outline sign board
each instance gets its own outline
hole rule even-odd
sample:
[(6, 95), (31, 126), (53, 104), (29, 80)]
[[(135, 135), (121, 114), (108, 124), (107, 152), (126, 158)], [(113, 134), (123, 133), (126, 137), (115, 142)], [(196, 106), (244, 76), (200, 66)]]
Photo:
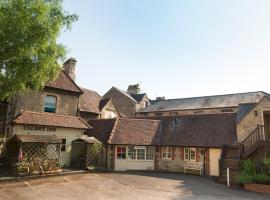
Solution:
[(32, 131), (36, 131), (51, 132), (56, 132), (56, 128), (54, 127), (45, 126), (29, 125), (25, 125), (23, 126), (24, 130)]

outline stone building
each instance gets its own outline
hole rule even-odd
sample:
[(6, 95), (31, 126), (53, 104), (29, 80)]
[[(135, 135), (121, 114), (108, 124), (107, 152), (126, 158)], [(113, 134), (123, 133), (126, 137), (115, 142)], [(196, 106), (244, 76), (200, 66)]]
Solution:
[(83, 93), (80, 97), (79, 104), (80, 116), (87, 121), (87, 120), (92, 119), (114, 118), (120, 117), (119, 116), (119, 114), (111, 98), (102, 98), (97, 92), (87, 89), (82, 88), (83, 92)]
[(14, 95), (8, 103), (8, 107), (6, 123), (5, 137), (10, 138), (14, 135), (55, 135), (62, 143), (60, 159), (64, 165), (68, 166), (70, 165), (71, 151), (71, 147), (72, 141), (85, 135), (85, 133), (90, 127), (80, 116), (80, 109), (79, 105), (80, 101), (80, 97), (83, 93), (83, 91), (75, 82), (75, 70), (76, 60), (73, 58), (69, 58), (64, 64), (64, 68), (59, 73), (56, 79), (47, 84), (42, 91), (35, 91), (29, 90), (21, 94)]
[(235, 126), (234, 122), (235, 118), (235, 114), (226, 114), (224, 115), (184, 116), (170, 117), (172, 116), (157, 117), (150, 119), (128, 119), (122, 118), (118, 119), (88, 120), (89, 125), (94, 128), (88, 131), (88, 135), (95, 137), (107, 145), (107, 168), (118, 171), (138, 170), (184, 172), (204, 175), (219, 176), (219, 170), (218, 162), (219, 158), (219, 150), (222, 145), (234, 143), (236, 139)]
[[(113, 87), (105, 94), (104, 94), (103, 98), (111, 98), (119, 114), (119, 117), (134, 117), (136, 112), (140, 110), (141, 109), (148, 107), (150, 104), (150, 100), (147, 95), (146, 93), (140, 93), (140, 90), (132, 85), (128, 87), (130, 88), (127, 92), (119, 89), (115, 87)], [(135, 85), (135, 86), (139, 87), (136, 85)]]
[[(201, 142), (206, 143), (215, 137), (210, 130), (219, 124), (219, 121), (207, 123), (203, 125), (203, 121), (196, 121), (195, 118), (209, 118), (210, 116), (221, 119), (220, 123), (224, 123), (226, 126), (220, 125), (216, 132), (216, 137), (222, 138), (224, 133), (226, 137), (230, 137), (230, 140), (222, 140), (212, 151), (212, 156), (211, 154), (211, 150), (209, 150), (209, 157), (218, 167), (218, 160), (221, 159), (223, 164), (220, 166), (222, 170), (226, 170), (225, 166), (239, 171), (239, 163), (240, 159), (252, 158), (261, 159), (270, 154), (270, 125), (269, 127), (270, 121), (270, 101), (269, 94), (264, 92), (259, 91), (257, 92), (239, 93), (235, 94), (221, 95), (200, 97), (176, 99), (159, 99), (155, 101), (151, 101), (152, 105), (144, 109), (139, 110), (136, 114), (136, 118), (148, 118), (152, 119), (161, 118), (170, 118), (171, 123), (167, 124), (170, 128), (175, 130), (175, 135), (180, 134), (185, 134), (187, 130), (194, 129), (189, 133), (190, 137), (181, 140), (183, 146), (189, 144), (190, 140), (196, 140), (192, 136), (193, 134), (199, 137), (201, 131), (206, 125), (209, 129), (207, 134), (200, 138)], [(188, 118), (190, 117), (195, 119), (188, 125), (191, 127), (184, 129), (177, 129), (175, 124), (179, 122), (181, 126), (186, 126), (186, 122), (182, 120), (178, 121), (179, 118)], [(175, 167), (171, 161), (167, 163), (168, 170), (175, 170)], [(221, 118), (229, 115), (231, 119), (229, 125), (223, 120)], [(231, 127), (233, 122), (235, 129), (228, 129), (227, 125)], [(173, 148), (174, 143), (173, 143), (167, 148)], [(194, 144), (193, 145), (192, 146), (195, 148), (199, 147)], [(223, 181), (227, 178), (222, 176)], [(228, 131), (223, 133), (223, 130), (230, 130)], [(173, 134), (170, 138), (174, 138)], [(227, 162), (228, 158), (231, 162)], [(218, 170), (215, 174), (219, 174)], [(210, 134), (211, 138), (208, 137)]]

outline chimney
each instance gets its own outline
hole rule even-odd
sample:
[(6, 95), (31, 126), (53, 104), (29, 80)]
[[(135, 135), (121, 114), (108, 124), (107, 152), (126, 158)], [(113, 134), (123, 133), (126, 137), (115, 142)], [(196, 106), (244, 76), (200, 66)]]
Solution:
[(162, 101), (165, 100), (165, 96), (160, 96), (162, 97), (156, 97), (157, 102), (158, 101)]
[(139, 94), (140, 92), (140, 85), (139, 84), (135, 84), (133, 85), (129, 85), (127, 91), (128, 93), (133, 94)]
[(67, 75), (74, 81), (75, 81), (75, 68), (77, 60), (76, 59), (71, 57), (71, 58), (68, 59), (64, 64), (64, 70)]

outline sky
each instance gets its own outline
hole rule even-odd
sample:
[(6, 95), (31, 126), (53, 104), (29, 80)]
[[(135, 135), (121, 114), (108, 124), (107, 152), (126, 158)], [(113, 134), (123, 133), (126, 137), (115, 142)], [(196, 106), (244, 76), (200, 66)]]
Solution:
[(126, 90), (129, 84), (140, 83), (142, 91), (147, 93), (150, 98), (154, 99), (158, 96), (163, 96), (167, 98), (178, 98), (255, 91), (260, 90), (270, 92), (270, 0), (264, 0), (123, 0), (64, 0), (64, 9), (71, 13), (76, 13), (80, 19), (73, 25), (72, 30), (62, 32), (59, 38), (59, 42), (65, 45), (69, 51), (67, 57), (73, 57), (77, 58), (76, 75), (76, 81), (80, 86), (94, 90), (103, 95), (113, 86)]

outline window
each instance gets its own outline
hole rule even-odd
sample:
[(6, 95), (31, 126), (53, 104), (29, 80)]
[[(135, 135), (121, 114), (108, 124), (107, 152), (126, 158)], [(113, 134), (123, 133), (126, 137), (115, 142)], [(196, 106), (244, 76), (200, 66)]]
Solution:
[(114, 111), (109, 111), (108, 109), (107, 113), (108, 111), (108, 118), (116, 118), (116, 115)]
[(145, 160), (145, 149), (136, 149), (137, 153), (137, 160)]
[(51, 96), (49, 95), (45, 97), (45, 99), (44, 112), (48, 112), (55, 113), (56, 111), (56, 98), (55, 96)]
[(233, 109), (227, 108), (228, 109), (224, 108), (226, 109), (221, 109), (221, 112), (233, 112)]
[(162, 158), (167, 159), (171, 159), (172, 157), (172, 147), (162, 147)]
[(67, 142), (66, 138), (61, 138), (61, 152), (65, 152), (66, 150), (66, 142)]
[(126, 159), (126, 147), (117, 147), (116, 152), (116, 158), (119, 159)]
[(129, 146), (128, 151), (128, 158), (132, 160), (154, 160), (154, 153), (155, 151), (154, 147), (135, 146)]
[(184, 151), (184, 159), (187, 161), (196, 161), (196, 149), (194, 148), (185, 148)]

